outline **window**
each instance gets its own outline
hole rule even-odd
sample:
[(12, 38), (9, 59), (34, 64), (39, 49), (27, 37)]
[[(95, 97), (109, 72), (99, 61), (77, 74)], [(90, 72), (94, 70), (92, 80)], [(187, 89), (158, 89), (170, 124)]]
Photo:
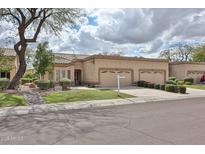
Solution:
[(69, 70), (67, 70), (67, 78), (70, 79), (71, 79), (71, 71)]
[(61, 78), (65, 78), (66, 74), (65, 76), (65, 70), (61, 70)]
[(60, 70), (56, 70), (56, 81), (59, 81), (60, 79)]
[(0, 72), (0, 78), (6, 78), (10, 79), (10, 72)]

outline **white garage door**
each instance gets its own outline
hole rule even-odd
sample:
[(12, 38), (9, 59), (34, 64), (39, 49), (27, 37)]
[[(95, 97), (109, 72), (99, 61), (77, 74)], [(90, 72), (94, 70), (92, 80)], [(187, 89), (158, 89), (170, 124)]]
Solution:
[(188, 77), (192, 77), (194, 79), (194, 83), (200, 83), (200, 80), (203, 75), (205, 72), (205, 71), (187, 71), (187, 75)]
[(132, 83), (132, 71), (128, 70), (116, 70), (102, 69), (104, 70), (100, 70), (100, 85), (103, 86), (117, 86), (117, 75), (120, 74), (120, 75), (125, 77), (124, 79), (120, 79), (120, 85), (123, 86), (130, 86)]
[(148, 82), (160, 84), (164, 84), (165, 82), (165, 72), (160, 70), (141, 70), (139, 71), (140, 75), (140, 80), (143, 80)]

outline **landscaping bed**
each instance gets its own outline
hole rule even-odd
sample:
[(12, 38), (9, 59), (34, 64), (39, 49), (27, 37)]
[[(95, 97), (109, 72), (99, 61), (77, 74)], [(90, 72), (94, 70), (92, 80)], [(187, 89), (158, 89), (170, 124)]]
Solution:
[(18, 95), (14, 94), (2, 93), (0, 93), (0, 107), (4, 107), (19, 106), (23, 106), (27, 105), (26, 101), (24, 100), (23, 96)]
[(136, 97), (134, 96), (122, 93), (121, 92), (119, 97), (117, 94), (118, 93), (112, 90), (70, 90), (68, 91), (59, 92), (55, 92), (48, 94), (49, 95), (43, 97), (44, 101), (47, 103), (51, 103), (68, 102), (82, 101), (99, 100), (114, 99), (127, 98)]

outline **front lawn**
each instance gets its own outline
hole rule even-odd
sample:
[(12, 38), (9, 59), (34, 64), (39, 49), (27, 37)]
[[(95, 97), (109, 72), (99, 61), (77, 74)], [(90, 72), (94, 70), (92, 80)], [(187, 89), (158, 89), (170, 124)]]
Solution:
[(205, 85), (186, 85), (187, 89), (188, 88), (198, 89), (205, 90)]
[(0, 107), (4, 107), (17, 106), (25, 106), (26, 104), (26, 103), (23, 97), (22, 96), (14, 95), (15, 94), (0, 93)]
[(71, 91), (58, 92), (54, 92), (48, 95), (43, 97), (46, 102), (46, 103), (50, 103), (67, 102), (83, 101), (98, 100), (113, 99), (126, 98), (136, 97), (134, 96), (122, 93), (121, 92), (119, 97), (116, 92), (112, 90), (69, 90)]

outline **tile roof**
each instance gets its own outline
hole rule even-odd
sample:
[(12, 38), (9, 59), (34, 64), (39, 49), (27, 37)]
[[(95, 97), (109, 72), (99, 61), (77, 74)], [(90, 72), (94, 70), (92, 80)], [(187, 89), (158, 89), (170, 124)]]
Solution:
[(97, 54), (99, 55), (93, 55), (88, 57), (84, 59), (84, 61), (89, 60), (94, 58), (99, 59), (104, 59), (119, 60), (130, 60), (143, 61), (158, 62), (164, 62), (168, 63), (169, 61), (165, 59), (153, 58), (136, 57), (134, 57), (121, 56), (111, 55), (103, 55)]
[(0, 48), (0, 54), (3, 54), (5, 56), (16, 56), (16, 53), (14, 49), (10, 48)]
[(194, 64), (205, 65), (205, 62), (197, 62), (191, 61), (187, 62), (185, 61), (182, 61), (178, 62), (171, 62), (169, 63), (173, 65), (184, 64)]
[(90, 56), (90, 55), (77, 54), (73, 54), (59, 53), (54, 53), (55, 58), (54, 62), (55, 60), (55, 63), (61, 64), (65, 64), (69, 63), (74, 60), (79, 60), (80, 58), (80, 60)]

